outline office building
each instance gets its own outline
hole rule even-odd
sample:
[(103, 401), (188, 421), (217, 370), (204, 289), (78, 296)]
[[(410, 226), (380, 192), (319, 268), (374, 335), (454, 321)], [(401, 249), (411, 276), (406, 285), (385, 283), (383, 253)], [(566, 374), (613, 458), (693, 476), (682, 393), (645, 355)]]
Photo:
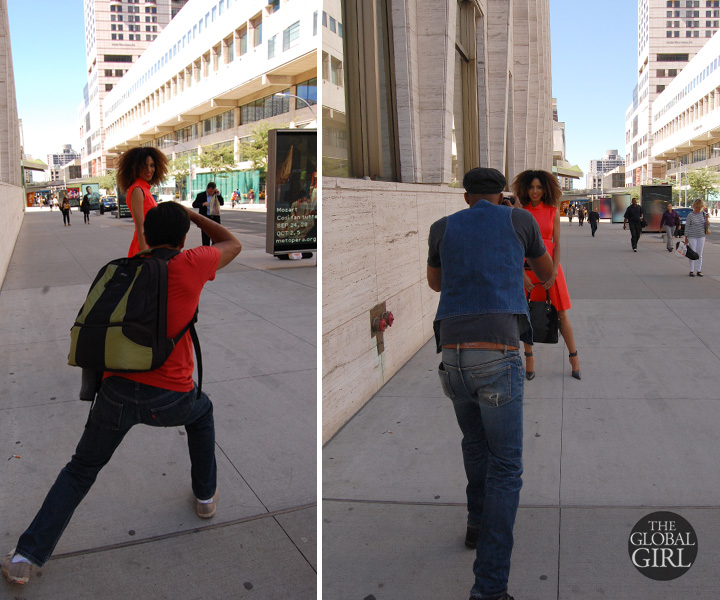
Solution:
[(83, 99), (78, 112), (81, 147), (81, 162), (84, 176), (104, 175), (107, 169), (114, 166), (108, 158), (105, 148), (105, 136), (103, 116), (104, 99), (127, 71), (184, 5), (187, 0), (84, 0), (85, 34), (87, 82), (83, 92)]
[(638, 0), (638, 38), (637, 57), (638, 83), (633, 92), (633, 98), (625, 117), (625, 148), (626, 186), (631, 186), (652, 183), (652, 179), (665, 177), (665, 163), (653, 160), (652, 106), (656, 98), (673, 80), (720, 27), (720, 2), (716, 0)]
[[(379, 0), (335, 0), (324, 3), (327, 27), (323, 27), (323, 131), (329, 122), (333, 129), (323, 132), (323, 196), (322, 200), (323, 288), (323, 440), (329, 439), (430, 338), (439, 295), (431, 291), (426, 281), (427, 237), (431, 222), (466, 205), (459, 184), (465, 171), (477, 166), (497, 167), (510, 180), (523, 169), (536, 168), (550, 171), (553, 167), (553, 124), (551, 83), (549, 9), (548, 0), (480, 1), (430, 0), (392, 4)], [(371, 330), (372, 316), (384, 310), (394, 313), (396, 322), (381, 335)]]
[(60, 175), (60, 171), (63, 166), (68, 163), (81, 158), (81, 153), (72, 149), (71, 144), (65, 144), (59, 153), (47, 154), (48, 174), (48, 181), (56, 181), (61, 179)]
[(587, 189), (602, 189), (605, 174), (620, 166), (624, 166), (625, 162), (624, 158), (618, 154), (618, 150), (607, 150), (604, 158), (590, 161), (586, 184)]
[(613, 169), (602, 174), (602, 183), (601, 187), (595, 189), (600, 189), (602, 193), (606, 193), (610, 190), (616, 190), (625, 187), (625, 166), (618, 166)]
[(0, 108), (5, 118), (0, 120), (0, 195), (3, 199), (0, 203), (0, 286), (4, 278), (23, 219), (25, 200), (23, 187), (21, 162), (22, 158), (21, 139), (21, 129), (18, 117), (7, 6), (7, 0), (0, 0)]
[(316, 126), (314, 109), (317, 99), (318, 10), (315, 0), (190, 0), (105, 98), (105, 118), (108, 150), (115, 155), (137, 145), (152, 145), (167, 153), (179, 164), (188, 161), (191, 182), (181, 193), (184, 199), (204, 189), (213, 174), (201, 166), (201, 155), (209, 148), (230, 148), (235, 162), (233, 171), (216, 180), (222, 192), (228, 195), (236, 188), (245, 193), (251, 187), (257, 195), (261, 183), (259, 171), (250, 172), (250, 164), (242, 155), (242, 142), (251, 140), (254, 130), (261, 122), (277, 127)]
[(714, 35), (675, 79), (658, 97), (653, 105), (652, 121), (654, 138), (653, 155), (654, 160), (667, 166), (667, 177), (676, 179), (678, 185), (684, 186), (684, 179), (688, 171), (708, 167), (720, 171), (720, 35)]

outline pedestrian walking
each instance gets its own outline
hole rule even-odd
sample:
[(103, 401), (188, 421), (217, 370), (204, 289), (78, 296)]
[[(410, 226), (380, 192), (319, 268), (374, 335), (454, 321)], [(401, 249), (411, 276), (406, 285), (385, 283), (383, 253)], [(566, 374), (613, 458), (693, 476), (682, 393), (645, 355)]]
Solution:
[[(558, 207), (562, 192), (555, 176), (546, 171), (536, 170), (527, 170), (516, 176), (512, 188), (523, 207), (533, 215), (538, 224), (544, 244), (553, 261), (553, 269), (550, 277), (542, 281), (530, 271), (523, 271), (525, 289), (530, 295), (530, 300), (545, 301), (549, 293), (550, 301), (558, 312), (559, 330), (568, 349), (572, 377), (581, 380), (581, 374), (577, 349), (575, 343), (573, 330), (567, 311), (572, 307), (561, 263), (561, 252), (560, 239), (561, 231)], [(531, 381), (535, 376), (533, 347), (531, 342), (525, 342), (524, 347), (526, 362), (526, 378)]]
[(631, 204), (625, 211), (624, 216), (623, 229), (625, 230), (629, 223), (631, 235), (631, 246), (634, 252), (637, 252), (637, 245), (642, 233), (642, 227), (641, 222), (644, 217), (642, 207), (638, 205), (637, 198), (632, 198)]
[(62, 213), (64, 226), (71, 226), (70, 220), (70, 216), (71, 208), (69, 200), (66, 196), (63, 200), (60, 208)]
[(591, 208), (591, 209), (588, 215), (588, 221), (590, 225), (591, 229), (592, 237), (594, 237), (598, 227), (600, 216), (598, 212)]
[(507, 589), (513, 543), (513, 530), (522, 482), (522, 419), (523, 391), (522, 362), (518, 353), (520, 341), (531, 334), (527, 303), (521, 281), (516, 275), (522, 268), (525, 258), (542, 280), (552, 275), (552, 259), (545, 249), (537, 224), (526, 211), (503, 205), (504, 176), (496, 169), (476, 168), (466, 173), (463, 182), (468, 208), (436, 221), (430, 228), (427, 276), (429, 287), (441, 295), (434, 323), (437, 351), (442, 353), (442, 362), (438, 371), (443, 392), (451, 399), (463, 437), (461, 446), (468, 484), (466, 488), (468, 510), (465, 545), (477, 549), (473, 569), (475, 581), (470, 594), (471, 598), (510, 599)]
[(690, 260), (690, 269), (689, 276), (693, 277), (696, 275), (695, 270), (697, 270), (697, 277), (703, 277), (702, 270), (703, 251), (705, 243), (706, 233), (709, 229), (709, 219), (707, 214), (703, 210), (703, 201), (698, 199), (693, 202), (693, 212), (689, 213), (686, 219), (685, 230), (685, 243), (699, 255), (697, 260)]
[(567, 212), (569, 224), (571, 225), (572, 223), (573, 217), (575, 213), (575, 207), (570, 205)]
[[(140, 423), (154, 427), (185, 427), (190, 457), (193, 500), (197, 517), (213, 518), (217, 504), (217, 469), (215, 455), (215, 434), (212, 403), (204, 392), (199, 394), (193, 379), (193, 348), (190, 332), (186, 330), (163, 365), (152, 371), (136, 373), (106, 373), (75, 452), (70, 461), (60, 472), (33, 521), (19, 539), (15, 548), (2, 561), (2, 572), (11, 583), (22, 584), (29, 582), (31, 565), (43, 566), (52, 553), (75, 510), (92, 486), (97, 476), (132, 427)], [(168, 261), (167, 330), (169, 337), (177, 336), (194, 315), (205, 282), (215, 279), (216, 271), (230, 263), (241, 250), (241, 243), (224, 227), (173, 202), (166, 202), (145, 214), (143, 230), (148, 248), (171, 248), (181, 252)], [(213, 247), (203, 247), (182, 251), (191, 222), (208, 234), (215, 243)], [(144, 511), (149, 504), (144, 497), (141, 503)], [(16, 498), (19, 503), (23, 494), (17, 493)]]
[[(209, 182), (206, 187), (206, 191), (198, 194), (192, 205), (194, 209), (197, 208), (200, 214), (209, 218), (219, 223), (221, 222), (220, 211), (220, 206), (224, 205), (224, 200), (216, 186), (215, 182)], [(207, 235), (203, 233), (201, 237), (203, 246), (210, 246), (211, 240)]]
[(585, 218), (585, 209), (581, 206), (579, 207), (578, 208), (578, 214), (577, 212), (578, 218), (579, 226), (583, 226)]
[(666, 238), (666, 247), (669, 252), (673, 252), (673, 242), (674, 232), (681, 222), (680, 217), (676, 210), (674, 210), (671, 202), (667, 202), (666, 209), (661, 216), (660, 229), (663, 230)]
[(120, 190), (126, 193), (126, 203), (131, 213), (135, 227), (128, 253), (129, 258), (148, 248), (144, 237), (144, 219), (147, 212), (157, 204), (150, 191), (151, 185), (156, 185), (163, 181), (167, 173), (168, 163), (166, 155), (155, 148), (149, 147), (137, 147), (129, 150), (122, 154), (118, 162), (117, 179), (117, 184)]
[(87, 192), (83, 197), (80, 205), (80, 209), (83, 213), (84, 217), (84, 223), (89, 224), (90, 202), (92, 195), (92, 190), (89, 186), (86, 188)]

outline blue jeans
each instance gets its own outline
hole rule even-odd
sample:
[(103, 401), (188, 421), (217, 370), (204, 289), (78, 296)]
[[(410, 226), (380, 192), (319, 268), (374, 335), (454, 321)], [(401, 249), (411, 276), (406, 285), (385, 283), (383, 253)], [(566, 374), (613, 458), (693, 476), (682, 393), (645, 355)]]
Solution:
[(463, 433), (462, 446), (463, 459), (468, 482), (467, 487), (468, 525), (478, 528), (477, 554), (473, 567), (476, 582), (471, 591), (472, 598), (494, 598), (504, 593), (507, 589), (513, 543), (513, 530), (522, 482), (523, 398), (524, 372), (518, 351), (507, 351), (443, 348), (439, 375), (444, 393), (452, 399), (458, 423)]
[(135, 425), (140, 423), (157, 427), (185, 426), (191, 462), (192, 489), (197, 498), (203, 500), (213, 497), (216, 487), (215, 435), (212, 403), (204, 393), (197, 399), (197, 389), (187, 392), (175, 392), (142, 384), (120, 377), (112, 377), (104, 380), (91, 411), (82, 436), (71, 460), (61, 471), (30, 526), (19, 539), (16, 552), (40, 567), (48, 560), (75, 510), (90, 489), (101, 469), (106, 465), (128, 431)]

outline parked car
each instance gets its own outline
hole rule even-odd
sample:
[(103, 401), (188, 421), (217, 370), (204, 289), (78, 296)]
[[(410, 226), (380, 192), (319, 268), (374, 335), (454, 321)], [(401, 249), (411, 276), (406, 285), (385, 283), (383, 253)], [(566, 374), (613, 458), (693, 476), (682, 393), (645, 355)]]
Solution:
[(688, 207), (686, 208), (681, 207), (675, 209), (679, 215), (681, 222), (679, 226), (676, 230), (676, 235), (680, 236), (684, 236), (685, 232), (685, 227), (687, 216), (694, 210)]
[(111, 211), (117, 209), (117, 200), (116, 196), (106, 196), (101, 199), (100, 204), (100, 212), (102, 215), (106, 211)]

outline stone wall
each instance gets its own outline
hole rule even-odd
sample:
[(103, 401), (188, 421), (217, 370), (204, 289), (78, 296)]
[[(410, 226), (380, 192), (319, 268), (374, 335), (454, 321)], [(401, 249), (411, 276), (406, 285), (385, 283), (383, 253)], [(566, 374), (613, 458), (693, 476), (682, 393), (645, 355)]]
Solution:
[(24, 193), (23, 188), (16, 186), (10, 185), (0, 182), (0, 287), (1, 287), (12, 255), (17, 237), (21, 227), (24, 215)]
[[(432, 335), (432, 324), (439, 296), (428, 287), (426, 276), (428, 234), (430, 225), (439, 218), (465, 207), (462, 190), (447, 187), (344, 179), (323, 178), (322, 217), (323, 222), (322, 287), (322, 339), (323, 443), (330, 439), (398, 370)], [(396, 323), (384, 333), (385, 352), (378, 354), (376, 341), (371, 335), (370, 309), (383, 301), (394, 315)]]
[(0, 286), (4, 279), (24, 215), (24, 191), (22, 187), (20, 139), (11, 48), (6, 0), (0, 0)]

